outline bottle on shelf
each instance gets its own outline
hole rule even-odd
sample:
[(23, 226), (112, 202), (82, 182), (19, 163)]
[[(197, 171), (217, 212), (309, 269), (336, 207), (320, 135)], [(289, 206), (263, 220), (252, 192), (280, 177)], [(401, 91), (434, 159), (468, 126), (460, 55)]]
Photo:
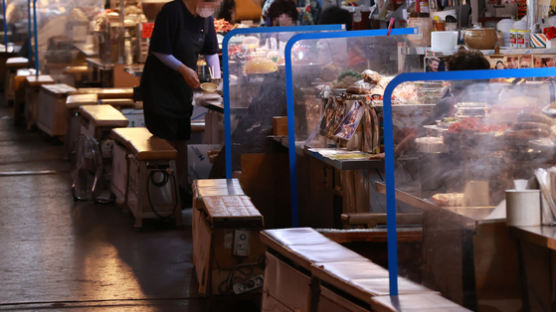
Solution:
[(445, 29), (445, 24), (443, 20), (442, 22), (439, 16), (434, 16), (433, 19), (433, 31), (444, 31)]

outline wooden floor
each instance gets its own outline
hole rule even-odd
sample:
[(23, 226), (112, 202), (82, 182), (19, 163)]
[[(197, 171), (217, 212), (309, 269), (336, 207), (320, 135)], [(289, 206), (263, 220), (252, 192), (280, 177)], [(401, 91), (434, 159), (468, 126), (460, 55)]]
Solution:
[(144, 230), (138, 233), (133, 230), (131, 217), (113, 205), (100, 206), (85, 202), (74, 202), (70, 189), (69, 166), (62, 158), (63, 145), (37, 132), (30, 132), (14, 127), (9, 110), (0, 104), (0, 311), (15, 311), (246, 311), (257, 310), (253, 305), (233, 298), (200, 298), (196, 293), (196, 282), (193, 276), (190, 208), (184, 211), (186, 227), (176, 229), (160, 222), (146, 223)]

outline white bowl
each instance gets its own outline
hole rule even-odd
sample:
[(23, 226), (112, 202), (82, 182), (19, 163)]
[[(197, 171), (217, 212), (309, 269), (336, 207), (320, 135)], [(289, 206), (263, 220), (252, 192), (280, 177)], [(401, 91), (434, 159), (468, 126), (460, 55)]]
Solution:
[(452, 52), (456, 50), (457, 46), (458, 32), (456, 31), (435, 31), (431, 33), (431, 50), (434, 52)]

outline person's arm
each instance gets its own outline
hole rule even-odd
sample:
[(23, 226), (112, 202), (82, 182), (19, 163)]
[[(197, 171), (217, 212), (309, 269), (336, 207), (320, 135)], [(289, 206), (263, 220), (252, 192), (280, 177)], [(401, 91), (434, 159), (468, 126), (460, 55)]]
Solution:
[(179, 68), (183, 63), (173, 56), (174, 55), (155, 52), (153, 50), (152, 54), (157, 57), (160, 61), (168, 67), (176, 71), (178, 71)]
[(200, 84), (198, 77), (196, 72), (186, 66), (180, 61), (171, 54), (166, 54), (155, 52), (153, 50), (152, 54), (160, 60), (164, 64), (170, 68), (174, 70), (179, 72), (189, 86), (194, 89), (198, 88)]

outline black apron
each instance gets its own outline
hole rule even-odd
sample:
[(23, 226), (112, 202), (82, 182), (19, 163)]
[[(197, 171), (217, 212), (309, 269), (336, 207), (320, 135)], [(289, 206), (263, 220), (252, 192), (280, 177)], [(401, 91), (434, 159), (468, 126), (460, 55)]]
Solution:
[[(193, 108), (192, 103), (193, 91), (187, 84), (180, 73), (163, 64), (154, 54), (149, 53), (141, 79), (141, 92), (145, 117), (151, 121), (148, 125), (149, 130), (155, 135), (170, 140), (188, 139), (190, 135), (190, 119)], [(202, 19), (191, 14), (181, 0), (177, 0), (181, 5), (181, 14), (177, 24), (173, 30), (176, 34), (172, 43), (173, 55), (186, 66), (196, 71), (198, 56), (204, 45), (206, 32), (208, 28), (209, 18)], [(168, 132), (163, 130), (174, 123), (178, 124), (186, 123), (183, 136), (175, 137), (169, 137)], [(192, 29), (184, 19), (201, 19), (204, 25), (198, 28)]]

